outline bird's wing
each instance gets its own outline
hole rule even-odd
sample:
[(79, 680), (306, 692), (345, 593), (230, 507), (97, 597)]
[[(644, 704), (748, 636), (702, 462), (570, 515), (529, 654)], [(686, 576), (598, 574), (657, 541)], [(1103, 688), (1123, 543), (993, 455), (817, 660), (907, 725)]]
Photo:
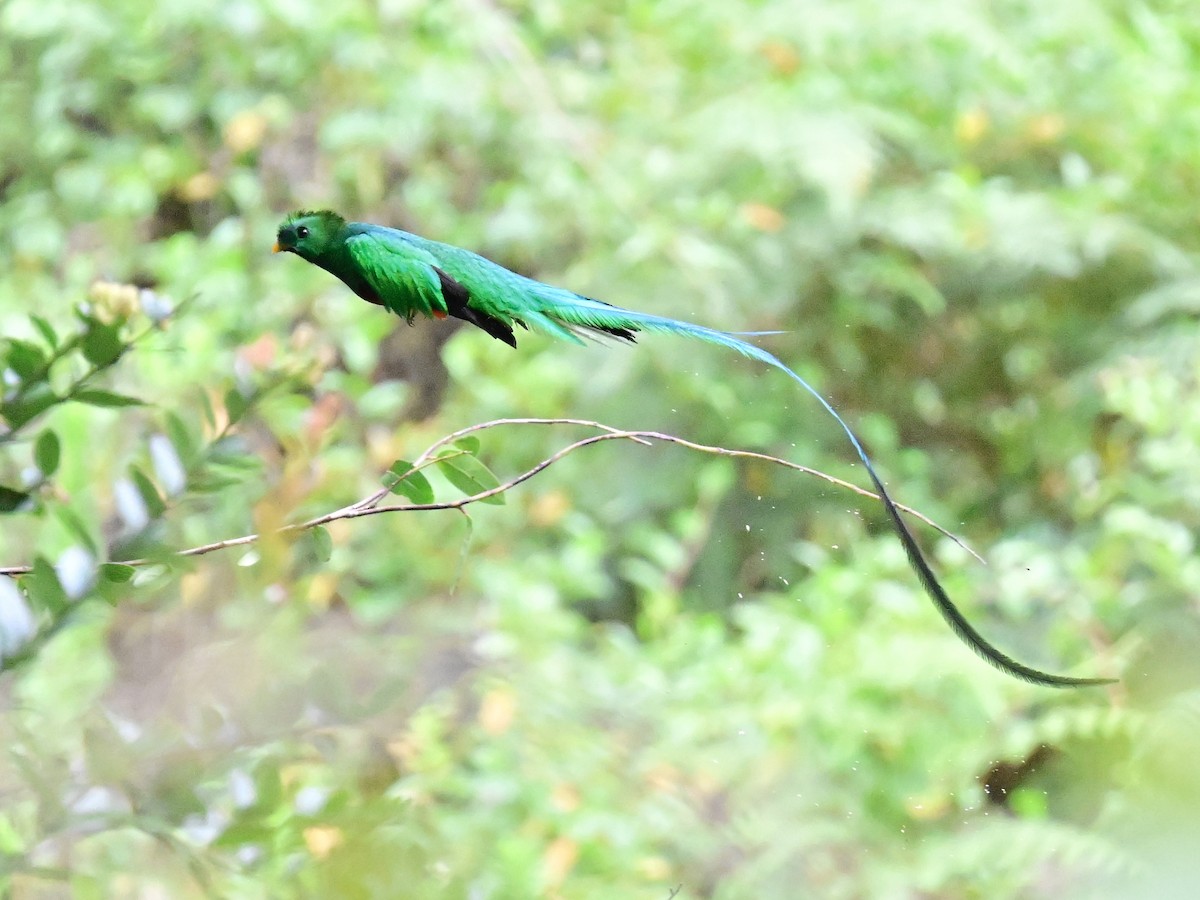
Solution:
[(361, 233), (348, 238), (345, 243), (348, 252), (364, 278), (374, 290), (385, 307), (411, 321), (416, 313), (432, 316), (444, 317), (447, 313), (447, 304), (443, 289), (443, 281), (446, 277), (439, 269), (435, 257), (427, 250), (409, 243), (370, 233)]

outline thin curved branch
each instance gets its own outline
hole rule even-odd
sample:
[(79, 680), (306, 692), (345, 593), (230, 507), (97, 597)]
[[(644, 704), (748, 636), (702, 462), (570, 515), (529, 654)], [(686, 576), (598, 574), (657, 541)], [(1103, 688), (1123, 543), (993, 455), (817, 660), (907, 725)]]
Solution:
[[(433, 464), (437, 451), (471, 434), (499, 426), (518, 425), (567, 425), (599, 429), (602, 433), (578, 440), (565, 446), (522, 473), (490, 489), (452, 500), (423, 504), (380, 504), (391, 492), (386, 489), (376, 491), (353, 504), (278, 530), (279, 534), (298, 533), (336, 521), (396, 512), (417, 512), (441, 510), (458, 510), (506, 492), (529, 480), (570, 454), (585, 447), (613, 440), (631, 441), (648, 447), (655, 442), (674, 444), (694, 451), (723, 457), (753, 459), (778, 465), (814, 476), (867, 498), (878, 499), (876, 494), (844, 480), (812, 468), (763, 453), (706, 445), (657, 431), (623, 430), (589, 420), (565, 418), (510, 418), (493, 420), (469, 426), (441, 438), (432, 444), (414, 461), (413, 472)], [(254, 533), (209, 543), (178, 551), (174, 555), (180, 557), (195, 557), (230, 548), (251, 545), (260, 540), (262, 534)], [(978, 560), (985, 561), (961, 539), (923, 514), (909, 507), (898, 504), (899, 508), (948, 537)], [(163, 562), (162, 558), (141, 558), (118, 561), (123, 565), (138, 567)], [(0, 575), (16, 576), (31, 573), (31, 566), (0, 567)]]
[[(379, 506), (380, 501), (391, 493), (387, 489), (380, 490), (350, 506), (281, 529), (281, 533), (299, 532), (340, 520), (347, 520), (385, 513), (448, 510), (458, 510), (506, 492), (529, 480), (568, 455), (585, 447), (613, 440), (630, 440), (649, 447), (653, 441), (676, 444), (695, 451), (721, 456), (753, 459), (771, 463), (812, 475), (868, 498), (879, 499), (875, 493), (815, 469), (762, 453), (705, 445), (660, 432), (635, 430), (621, 430), (589, 420), (563, 418), (559, 419), (514, 418), (494, 420), (466, 427), (441, 438), (425, 450), (414, 462), (414, 469), (420, 469), (431, 463), (437, 451), (473, 433), (504, 425), (570, 425), (600, 429), (604, 433), (575, 441), (518, 475), (488, 490), (456, 499), (425, 504), (394, 504)], [(179, 556), (196, 556), (232, 547), (248, 545), (257, 541), (261, 535), (251, 534), (179, 551)], [(902, 505), (903, 510), (953, 540), (982, 563), (983, 559), (962, 540), (918, 511)], [(127, 565), (145, 565), (154, 560), (134, 560), (123, 562)]]

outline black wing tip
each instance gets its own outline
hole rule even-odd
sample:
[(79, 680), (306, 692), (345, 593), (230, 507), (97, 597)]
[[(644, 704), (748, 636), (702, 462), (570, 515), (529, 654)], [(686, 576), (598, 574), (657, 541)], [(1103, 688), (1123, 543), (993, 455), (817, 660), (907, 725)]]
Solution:
[(511, 324), (474, 308), (469, 305), (470, 297), (468, 289), (440, 267), (432, 267), (439, 278), (443, 300), (445, 301), (448, 314), (478, 327), (493, 337), (504, 342), (515, 349), (517, 345), (513, 329)]
[(637, 339), (637, 332), (633, 329), (622, 327), (612, 327), (590, 326), (595, 330), (631, 343), (636, 343)]
[(451, 310), (450, 314), (478, 327), (494, 338), (503, 342), (516, 349), (517, 344), (512, 325), (467, 306), (463, 306), (455, 310)]
[[(631, 326), (617, 326), (586, 325), (582, 326), (597, 332), (609, 335), (631, 343), (636, 343), (638, 328)], [(621, 311), (625, 311), (613, 304), (595, 298), (578, 295), (585, 300)]]

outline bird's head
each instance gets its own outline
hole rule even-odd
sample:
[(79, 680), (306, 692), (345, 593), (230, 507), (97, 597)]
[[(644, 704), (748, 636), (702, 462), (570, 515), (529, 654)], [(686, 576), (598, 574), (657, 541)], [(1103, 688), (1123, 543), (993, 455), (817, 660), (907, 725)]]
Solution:
[(320, 256), (332, 244), (345, 223), (342, 217), (328, 209), (319, 211), (300, 211), (290, 214), (279, 227), (273, 252), (293, 252), (309, 261)]

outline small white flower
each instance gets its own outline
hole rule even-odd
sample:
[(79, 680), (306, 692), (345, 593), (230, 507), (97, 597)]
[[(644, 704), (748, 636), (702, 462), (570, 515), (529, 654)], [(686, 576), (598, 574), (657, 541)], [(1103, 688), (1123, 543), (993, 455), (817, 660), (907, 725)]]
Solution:
[(150, 516), (148, 508), (140, 492), (130, 479), (122, 478), (113, 483), (114, 499), (117, 511), (126, 528), (130, 532), (139, 532), (150, 522)]
[(186, 471), (173, 445), (165, 435), (155, 434), (149, 438), (149, 448), (152, 465), (162, 487), (168, 496), (176, 496), (185, 489), (187, 478)]
[(304, 816), (315, 816), (320, 813), (328, 801), (331, 791), (326, 787), (314, 785), (302, 787), (296, 794), (294, 800), (294, 808), (297, 814)]
[(229, 775), (231, 796), (235, 807), (239, 809), (245, 809), (253, 805), (257, 799), (257, 789), (251, 776), (243, 769), (238, 768), (231, 771)]
[(59, 557), (54, 566), (59, 581), (68, 598), (75, 600), (85, 595), (94, 584), (96, 575), (96, 560), (90, 552), (78, 545), (73, 545), (65, 550)]
[(36, 632), (36, 624), (24, 596), (11, 578), (0, 576), (0, 658), (13, 654), (32, 638)]
[(154, 322), (158, 323), (168, 318), (173, 313), (173, 301), (167, 296), (155, 292), (149, 289), (144, 288), (139, 291), (138, 299), (143, 313)]

